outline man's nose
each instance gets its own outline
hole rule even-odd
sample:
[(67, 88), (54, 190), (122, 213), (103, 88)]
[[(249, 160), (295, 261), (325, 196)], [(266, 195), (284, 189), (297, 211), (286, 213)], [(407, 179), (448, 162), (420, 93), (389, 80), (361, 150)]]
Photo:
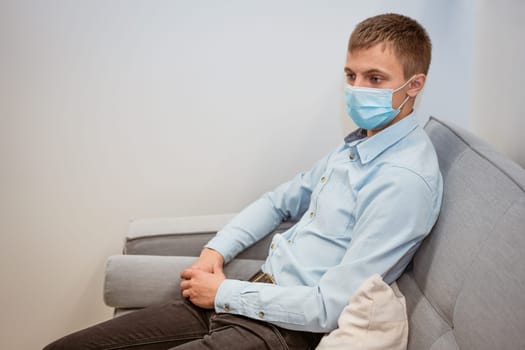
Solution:
[(357, 76), (354, 81), (353, 84), (354, 87), (363, 87), (364, 85), (364, 79), (361, 77), (359, 77)]

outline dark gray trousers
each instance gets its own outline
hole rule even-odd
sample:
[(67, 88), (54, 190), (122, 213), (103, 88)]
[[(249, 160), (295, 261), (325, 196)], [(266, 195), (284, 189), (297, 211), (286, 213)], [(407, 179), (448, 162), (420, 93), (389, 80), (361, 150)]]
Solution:
[(111, 349), (156, 350), (183, 350), (206, 349), (241, 350), (261, 349), (276, 350), (285, 350), (314, 349), (320, 340), (323, 334), (288, 330), (263, 322), (236, 315), (224, 314), (218, 314), (213, 311), (199, 308), (187, 301), (174, 301), (168, 304), (153, 306), (131, 313), (110, 320), (64, 337), (48, 345), (44, 350), (107, 350)]

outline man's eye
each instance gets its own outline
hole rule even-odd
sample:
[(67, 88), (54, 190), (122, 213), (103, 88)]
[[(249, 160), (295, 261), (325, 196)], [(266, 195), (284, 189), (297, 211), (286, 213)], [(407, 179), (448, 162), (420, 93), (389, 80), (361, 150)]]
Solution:
[(347, 80), (350, 81), (354, 81), (356, 77), (354, 73), (346, 73)]
[(372, 76), (370, 79), (371, 83), (376, 84), (378, 84), (382, 82), (383, 81), (382, 77), (376, 76)]

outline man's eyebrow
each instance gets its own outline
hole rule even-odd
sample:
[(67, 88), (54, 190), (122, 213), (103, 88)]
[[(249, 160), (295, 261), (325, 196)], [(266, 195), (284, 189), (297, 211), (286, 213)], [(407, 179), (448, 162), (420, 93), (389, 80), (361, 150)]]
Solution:
[[(387, 76), (391, 76), (388, 73), (382, 70), (376, 68), (372, 68), (362, 73), (367, 75), (374, 74), (379, 74)], [(355, 72), (351, 69), (347, 67), (345, 67), (344, 70), (345, 73), (353, 73)]]
[(364, 72), (364, 74), (369, 74), (367, 75), (374, 74), (380, 74), (388, 76), (390, 75), (386, 72), (379, 69), (377, 69), (373, 68), (375, 69), (370, 69)]

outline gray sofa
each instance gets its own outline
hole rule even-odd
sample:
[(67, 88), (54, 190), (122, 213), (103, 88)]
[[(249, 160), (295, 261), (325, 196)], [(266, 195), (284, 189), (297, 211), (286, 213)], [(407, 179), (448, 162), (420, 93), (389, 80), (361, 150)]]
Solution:
[[(424, 241), (407, 270), (397, 282), (406, 299), (409, 322), (409, 350), (507, 350), (525, 349), (525, 170), (497, 152), (478, 138), (463, 130), (431, 117), (425, 128), (436, 148), (444, 181), (444, 197), (440, 216), (431, 234)], [(178, 288), (180, 270), (192, 262), (205, 244), (233, 215), (217, 215), (213, 216), (135, 221), (131, 223), (123, 254), (108, 258), (104, 295), (107, 305), (115, 308), (117, 315), (138, 308), (179, 297)], [(248, 278), (258, 269), (266, 255), (270, 235), (243, 253), (225, 268), (229, 278)], [(285, 223), (277, 229), (282, 231), (294, 223)]]

